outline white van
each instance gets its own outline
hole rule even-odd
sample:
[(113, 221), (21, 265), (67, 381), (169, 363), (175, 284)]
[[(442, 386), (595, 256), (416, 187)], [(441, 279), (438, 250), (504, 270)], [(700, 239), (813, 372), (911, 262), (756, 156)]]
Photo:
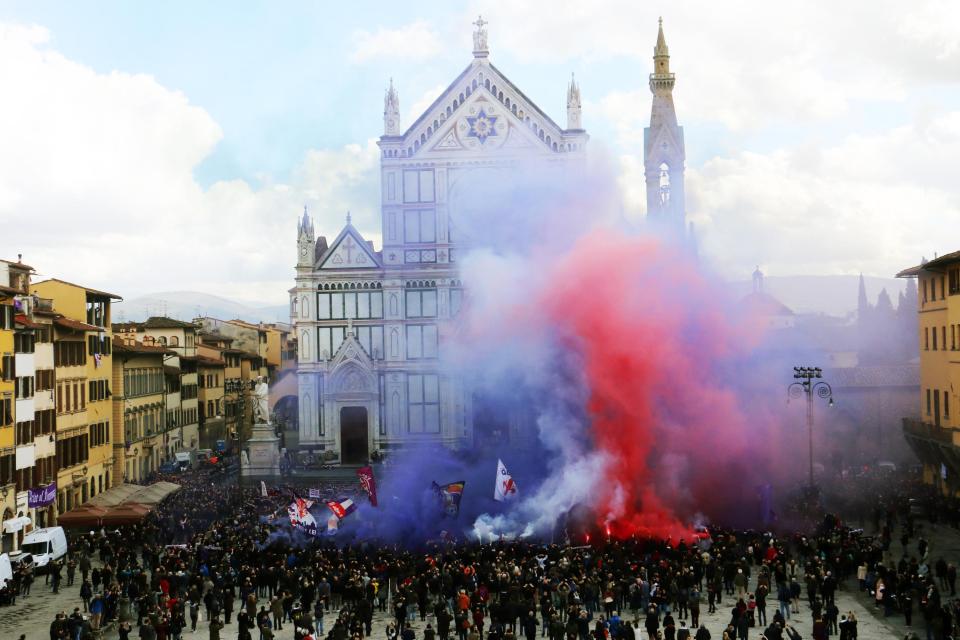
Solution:
[(52, 561), (57, 560), (65, 556), (67, 552), (67, 542), (63, 527), (49, 527), (34, 530), (25, 536), (21, 548), (23, 552), (32, 554), (37, 568), (40, 572)]
[(13, 574), (10, 559), (7, 553), (0, 554), (0, 588), (3, 588), (12, 578)]

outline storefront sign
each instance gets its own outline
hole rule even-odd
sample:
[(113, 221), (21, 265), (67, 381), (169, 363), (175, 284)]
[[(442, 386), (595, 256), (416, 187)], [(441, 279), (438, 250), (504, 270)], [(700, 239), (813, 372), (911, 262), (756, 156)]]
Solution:
[(56, 498), (57, 486), (55, 481), (48, 485), (29, 489), (28, 496), (28, 508), (38, 508), (47, 506), (53, 503)]

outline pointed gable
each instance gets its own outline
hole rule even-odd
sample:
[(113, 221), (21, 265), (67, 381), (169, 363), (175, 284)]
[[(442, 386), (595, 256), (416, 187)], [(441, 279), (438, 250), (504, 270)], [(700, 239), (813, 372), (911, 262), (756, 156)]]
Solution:
[(377, 268), (381, 266), (378, 257), (367, 242), (349, 221), (342, 231), (318, 260), (317, 268), (323, 270), (360, 269), (366, 269)]
[(565, 131), (485, 58), (476, 58), (401, 136), (383, 138), (380, 145), (396, 149), (391, 157), (409, 157), (422, 155), (426, 152), (455, 152), (459, 150), (483, 151), (499, 148), (526, 148), (548, 153), (579, 151), (588, 138), (583, 130)]

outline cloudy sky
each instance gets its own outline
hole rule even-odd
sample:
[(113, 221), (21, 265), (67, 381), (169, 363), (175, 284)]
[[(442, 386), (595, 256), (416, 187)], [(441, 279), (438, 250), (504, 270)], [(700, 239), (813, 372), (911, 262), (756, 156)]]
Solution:
[(0, 13), (0, 258), (23, 257), (42, 273), (133, 296), (155, 291), (196, 290), (270, 304), (283, 304), (294, 273), (296, 217), (306, 203), (319, 219), (319, 232), (335, 236), (349, 208), (358, 227), (379, 245), (376, 138), (382, 131), (382, 93), (391, 76), (399, 88), (404, 127), (471, 61), (471, 21), (481, 12), (489, 22), (491, 59), (544, 110), (563, 123), (566, 80), (575, 71), (584, 96), (584, 125), (592, 135), (593, 152), (614, 159), (628, 216), (643, 216), (641, 141), (651, 102), (647, 82), (658, 17), (662, 13), (677, 83), (675, 99), (687, 142), (688, 217), (697, 223), (706, 257), (730, 278), (743, 278), (759, 263), (771, 275), (859, 273), (888, 276), (923, 257), (960, 248), (960, 3), (944, 0), (775, 3), (757, 1), (671, 2), (531, 0), (447, 2), (66, 2), (3, 1)]

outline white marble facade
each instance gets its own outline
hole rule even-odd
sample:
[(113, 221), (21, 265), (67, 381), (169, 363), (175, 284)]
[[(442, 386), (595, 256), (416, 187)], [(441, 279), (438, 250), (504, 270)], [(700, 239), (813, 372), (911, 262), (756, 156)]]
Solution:
[(507, 169), (522, 159), (555, 164), (582, 160), (588, 136), (581, 127), (580, 91), (573, 81), (567, 88), (567, 128), (561, 127), (535, 105), (490, 62), (484, 23), (479, 19), (474, 34), (473, 60), (445, 91), (406, 131), (400, 129), (398, 93), (391, 83), (385, 97), (384, 134), (380, 140), (382, 250), (376, 251), (348, 220), (332, 243), (316, 242), (313, 222), (306, 211), (299, 224), (296, 286), (291, 291), (291, 310), (299, 344), (299, 424), (301, 448), (335, 451), (342, 462), (361, 462), (372, 451), (392, 449), (417, 440), (435, 440), (452, 447), (470, 446), (474, 440), (471, 395), (456, 378), (441, 374), (438, 366), (464, 297), (457, 271), (458, 241), (451, 228), (480, 172)]

